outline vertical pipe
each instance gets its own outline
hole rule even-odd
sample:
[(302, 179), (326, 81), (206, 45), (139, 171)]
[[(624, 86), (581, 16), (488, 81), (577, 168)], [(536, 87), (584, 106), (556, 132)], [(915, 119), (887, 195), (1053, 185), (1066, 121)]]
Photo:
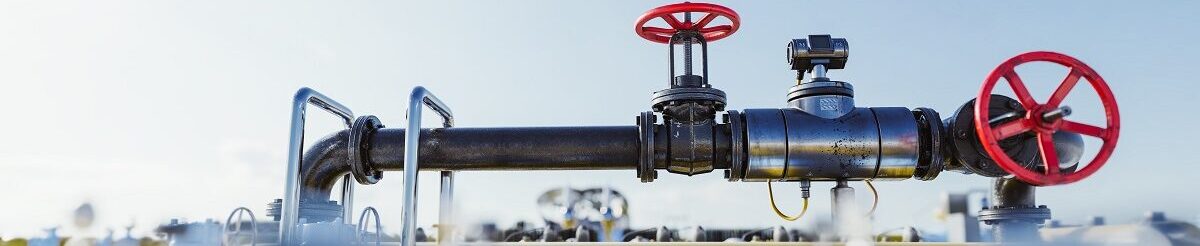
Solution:
[(836, 186), (831, 189), (833, 205), (833, 220), (835, 224), (836, 236), (847, 245), (868, 244), (873, 243), (871, 224), (857, 206), (855, 196), (854, 188), (848, 186), (846, 179), (839, 179)]
[[(1036, 205), (1035, 192), (1035, 187), (1029, 184), (1013, 178), (995, 178), (992, 197), (995, 204), (993, 208), (1002, 211), (1022, 210), (1035, 211), (1040, 207)], [(1038, 227), (1042, 221), (1037, 219), (1023, 218), (992, 219), (994, 241), (1002, 243), (1035, 243), (1040, 241)]]
[(453, 209), (454, 171), (441, 171), (441, 186), (438, 229), (438, 245), (453, 245), (453, 230), (456, 229), (453, 220)]
[(812, 70), (813, 76), (815, 78), (827, 78), (827, 70), (824, 64), (815, 64)]
[(847, 180), (843, 179), (838, 179), (835, 187), (831, 188), (832, 215), (832, 219), (836, 226), (837, 234), (844, 239), (847, 238), (849, 232), (855, 229), (853, 223), (856, 218), (859, 214), (852, 211), (857, 211), (856, 205), (854, 188), (848, 186)]

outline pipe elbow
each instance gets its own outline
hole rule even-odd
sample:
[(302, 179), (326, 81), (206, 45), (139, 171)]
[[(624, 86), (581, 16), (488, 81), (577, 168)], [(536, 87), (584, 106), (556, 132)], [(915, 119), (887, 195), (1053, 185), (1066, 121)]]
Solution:
[(349, 130), (342, 130), (323, 137), (306, 150), (301, 159), (300, 184), (300, 197), (302, 201), (324, 202), (329, 200), (329, 196), (339, 177), (349, 172), (350, 168), (348, 164), (347, 145)]

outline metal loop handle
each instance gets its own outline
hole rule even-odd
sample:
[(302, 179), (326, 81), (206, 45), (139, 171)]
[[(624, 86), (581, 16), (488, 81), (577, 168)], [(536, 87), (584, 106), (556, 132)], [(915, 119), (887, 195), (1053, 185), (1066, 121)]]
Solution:
[[(358, 232), (366, 233), (366, 224), (364, 223), (369, 214), (372, 215), (375, 221), (375, 225), (376, 229), (375, 234), (375, 245), (381, 245), (382, 235), (382, 229), (379, 215), (376, 209), (368, 206), (364, 209), (359, 217), (358, 226)], [(358, 237), (359, 242), (362, 240), (362, 236)]]
[[(284, 197), (281, 205), (279, 242), (284, 245), (291, 245), (294, 238), (299, 211), (299, 175), (302, 156), (306, 110), (309, 103), (316, 106), (341, 118), (348, 129), (352, 125), (353, 113), (349, 108), (312, 89), (305, 87), (298, 90), (293, 99), (288, 157), (288, 163)], [(351, 178), (348, 173), (343, 179), (343, 220), (348, 221), (352, 215), (350, 211), (353, 196), (352, 183), (348, 180)]]
[[(450, 127), (454, 126), (453, 114), (445, 104), (424, 87), (418, 86), (412, 90), (406, 115), (407, 128), (404, 157), (404, 203), (401, 216), (402, 220), (401, 245), (409, 246), (415, 245), (416, 225), (416, 208), (417, 202), (416, 195), (419, 161), (419, 153), (422, 113), (422, 107), (428, 107), (438, 113), (443, 121), (443, 127)], [(453, 186), (453, 171), (442, 171), (441, 176), (441, 206), (439, 212), (439, 243), (447, 243), (449, 239), (449, 223), (451, 215), (450, 206), (452, 202)]]
[[(234, 237), (241, 235), (241, 223), (243, 215), (248, 215), (250, 218), (252, 234), (251, 245), (256, 245), (258, 238), (259, 238), (257, 224), (257, 219), (252, 211), (245, 207), (238, 207), (231, 212), (225, 223), (226, 229), (221, 231), (225, 240), (224, 245), (236, 245), (230, 240)], [(234, 226), (233, 237), (228, 236), (228, 226), (232, 224), (235, 215), (237, 215), (237, 224)]]

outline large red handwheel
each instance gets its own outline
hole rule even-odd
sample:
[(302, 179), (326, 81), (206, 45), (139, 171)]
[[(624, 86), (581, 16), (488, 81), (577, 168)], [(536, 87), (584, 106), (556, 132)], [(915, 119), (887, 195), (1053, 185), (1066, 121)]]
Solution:
[[(975, 101), (974, 120), (976, 131), (987, 154), (1002, 168), (1024, 182), (1039, 186), (1045, 186), (1071, 183), (1084, 179), (1102, 167), (1115, 149), (1119, 131), (1119, 117), (1117, 103), (1109, 86), (1094, 70), (1079, 60), (1063, 54), (1044, 51), (1036, 51), (1018, 55), (1007, 60), (990, 73)], [(1074, 172), (1064, 173), (1060, 172), (1058, 157), (1054, 147), (1053, 133), (1061, 130), (1098, 138), (1103, 141), (1101, 149), (1088, 165)], [(1061, 117), (1061, 102), (1075, 86), (1080, 78), (1085, 78), (1095, 90), (1104, 108), (1107, 126), (1103, 128), (1073, 121)], [(1070, 72), (1045, 103), (1040, 103), (1033, 98), (1014, 69), (1018, 65), (1035, 61), (1052, 62), (1070, 68)], [(992, 90), (1000, 78), (1004, 78), (1009, 84), (1026, 113), (1022, 118), (1002, 123), (994, 127), (989, 125), (988, 110)], [(1009, 157), (1001, 147), (998, 141), (1031, 131), (1036, 134), (1044, 167), (1042, 172), (1026, 168)]]
[[(740, 21), (737, 13), (730, 9), (716, 4), (683, 2), (683, 3), (666, 5), (652, 9), (640, 17), (635, 24), (635, 32), (640, 36), (651, 41), (661, 43), (668, 43), (671, 36), (677, 32), (686, 30), (699, 32), (708, 42), (715, 41), (727, 37), (738, 30)], [(706, 13), (697, 21), (681, 21), (673, 15), (680, 13)], [(646, 26), (646, 22), (660, 17), (670, 26), (666, 28)], [(729, 20), (731, 24), (708, 27), (717, 17), (723, 17)]]

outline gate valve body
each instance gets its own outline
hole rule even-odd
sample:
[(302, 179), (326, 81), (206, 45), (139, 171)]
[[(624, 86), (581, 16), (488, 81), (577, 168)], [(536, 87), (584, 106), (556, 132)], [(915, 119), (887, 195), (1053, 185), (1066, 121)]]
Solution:
[[(648, 149), (643, 151), (643, 167), (638, 169), (641, 180), (647, 182), (655, 178), (652, 165), (662, 167), (671, 172), (689, 175), (711, 172), (714, 168), (714, 162), (726, 156), (718, 151), (718, 146), (727, 146), (728, 130), (721, 128), (715, 120), (716, 113), (725, 110), (726, 96), (724, 92), (711, 86), (708, 80), (707, 57), (707, 43), (730, 36), (737, 30), (740, 22), (737, 13), (728, 8), (716, 4), (686, 2), (658, 7), (647, 12), (635, 22), (635, 32), (647, 40), (668, 45), (669, 88), (653, 93), (651, 101), (653, 111), (661, 113), (664, 120), (664, 125), (655, 125), (657, 116), (651, 112), (642, 113), (639, 120), (643, 134), (643, 142), (652, 143), (657, 139), (652, 135), (659, 135), (658, 141), (668, 141), (667, 149), (658, 150)], [(701, 48), (701, 71), (699, 75), (693, 73), (693, 44), (699, 44)], [(683, 74), (676, 75), (675, 45), (683, 46)], [(662, 19), (669, 27), (647, 26), (654, 19)], [(724, 18), (730, 24), (717, 24), (718, 18)], [(654, 157), (653, 152), (668, 153), (663, 157)], [(693, 22), (692, 14), (705, 14)], [(675, 15), (682, 15), (682, 21)]]
[[(998, 166), (1019, 179), (1030, 184), (1041, 186), (1064, 184), (1075, 182), (1092, 175), (1103, 166), (1115, 148), (1119, 132), (1120, 121), (1116, 100), (1104, 79), (1089, 66), (1072, 57), (1058, 53), (1042, 51), (1036, 51), (1022, 54), (1009, 59), (992, 71), (985, 80), (982, 88), (975, 100), (973, 123), (983, 149)], [(1015, 66), (1034, 61), (1055, 63), (1069, 68), (1070, 72), (1046, 101), (1042, 103), (1033, 98), (1022, 80), (1014, 70)], [(1099, 97), (1105, 114), (1106, 126), (1100, 127), (1066, 119), (1071, 113), (1071, 108), (1061, 105), (1066, 96), (1074, 89), (1081, 78), (1086, 79)], [(1056, 150), (1056, 142), (1063, 140), (1061, 132), (1068, 132), (1097, 138), (1103, 142), (1097, 154), (1087, 165), (1075, 170), (1064, 170), (1060, 165), (1063, 154)], [(1002, 147), (1001, 140), (1018, 137), (1016, 136), (1031, 133), (1036, 136), (1038, 154), (1042, 163), (1040, 167), (1031, 167), (1019, 163), (1009, 156)], [(1012, 115), (1011, 120), (999, 122), (989, 117), (993, 95), (993, 89), (1001, 78), (1005, 79), (1015, 94), (1021, 114)]]

